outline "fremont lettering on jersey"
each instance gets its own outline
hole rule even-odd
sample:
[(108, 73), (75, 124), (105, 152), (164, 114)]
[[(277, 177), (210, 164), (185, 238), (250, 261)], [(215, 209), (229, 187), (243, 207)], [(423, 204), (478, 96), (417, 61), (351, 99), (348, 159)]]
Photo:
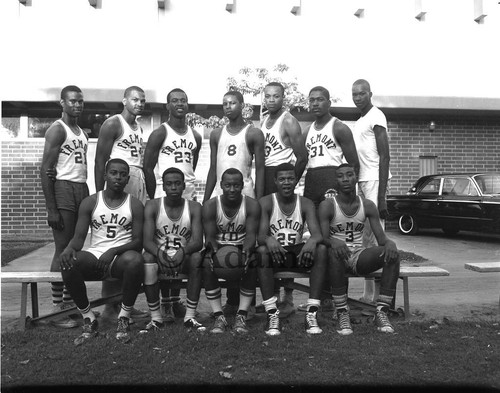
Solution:
[(121, 139), (116, 145), (120, 147), (126, 149), (135, 144), (136, 145), (142, 146), (143, 140), (142, 136), (138, 134), (129, 134), (127, 139)]
[(122, 226), (124, 230), (129, 231), (132, 229), (132, 221), (127, 221), (127, 217), (119, 217), (119, 215), (114, 213), (109, 214), (103, 214), (99, 216), (100, 221), (94, 218), (91, 223), (92, 228), (97, 230), (103, 225), (117, 225)]
[(219, 233), (239, 233), (244, 232), (245, 227), (244, 224), (241, 224), (236, 227), (236, 224), (234, 223), (228, 223), (224, 229), (224, 225), (217, 225)]
[(82, 141), (83, 140), (77, 139), (72, 139), (71, 142), (74, 145), (72, 146), (69, 144), (62, 145), (60, 149), (60, 153), (69, 156), (71, 155), (71, 153), (78, 149), (82, 149), (86, 154), (87, 150), (87, 144)]
[(328, 149), (332, 148), (336, 148), (336, 145), (334, 140), (330, 137), (326, 135), (322, 134), (319, 134), (309, 137), (307, 144), (306, 142), (306, 148), (309, 149), (316, 143), (323, 143)]
[(364, 226), (366, 226), (362, 223), (358, 223), (355, 228), (354, 226), (354, 222), (346, 222), (344, 227), (344, 225), (343, 224), (339, 224), (335, 226), (330, 226), (329, 230), (330, 236), (334, 235), (334, 234), (348, 231), (355, 232), (363, 232)]
[(285, 148), (275, 136), (270, 133), (266, 133), (265, 140), (266, 144), (276, 151), (280, 151), (284, 149)]
[(191, 151), (195, 150), (196, 146), (193, 142), (189, 142), (185, 139), (181, 139), (179, 144), (177, 140), (172, 141), (172, 145), (166, 146), (161, 149), (161, 153), (169, 155), (173, 153), (177, 150), (183, 148), (189, 149)]
[(280, 219), (276, 221), (276, 224), (272, 224), (270, 225), (270, 229), (271, 235), (272, 235), (276, 234), (279, 230), (284, 229), (290, 229), (297, 232), (301, 233), (303, 230), (303, 224), (297, 221), (291, 220), (286, 220)]
[(164, 237), (169, 234), (177, 235), (183, 237), (188, 241), (190, 240), (191, 236), (191, 230), (188, 228), (184, 226), (180, 227), (182, 226), (174, 224), (169, 229), (169, 225), (164, 225), (163, 227), (155, 229), (155, 236), (160, 239)]

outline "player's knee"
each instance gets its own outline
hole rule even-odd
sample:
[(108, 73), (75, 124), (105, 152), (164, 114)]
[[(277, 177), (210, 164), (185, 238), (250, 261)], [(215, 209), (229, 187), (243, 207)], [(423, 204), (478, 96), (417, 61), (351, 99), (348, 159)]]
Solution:
[(144, 266), (144, 284), (147, 285), (153, 285), (157, 283), (158, 281), (158, 267), (157, 263), (145, 263)]
[(156, 256), (146, 251), (145, 251), (142, 256), (144, 261), (144, 264), (156, 264), (157, 261)]
[(144, 261), (143, 256), (139, 253), (135, 251), (128, 251), (121, 255), (122, 262), (125, 266), (126, 270), (132, 271), (137, 274), (143, 277), (144, 273)]

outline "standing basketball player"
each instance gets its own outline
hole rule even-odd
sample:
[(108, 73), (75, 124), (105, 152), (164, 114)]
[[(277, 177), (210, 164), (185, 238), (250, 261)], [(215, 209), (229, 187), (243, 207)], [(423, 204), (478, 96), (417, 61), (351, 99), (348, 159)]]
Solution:
[[(60, 265), (59, 258), (61, 253), (73, 237), (80, 204), (89, 194), (87, 179), (87, 137), (83, 130), (78, 126), (77, 121), (83, 110), (84, 100), (82, 91), (76, 86), (67, 86), (61, 90), (60, 103), (63, 112), (62, 117), (51, 125), (46, 132), (44, 149), (40, 173), (42, 186), (46, 203), (48, 224), (52, 229), (55, 246), (55, 250), (50, 269), (52, 271), (60, 271)], [(52, 283), (52, 300), (55, 312), (73, 305), (69, 294), (61, 281)], [(77, 326), (77, 322), (69, 317), (54, 323), (57, 327), (70, 328)], [(47, 172), (55, 169), (56, 174), (54, 182), (47, 176)]]
[[(90, 308), (84, 280), (97, 280), (118, 279), (122, 284), (123, 298), (118, 316), (118, 324), (116, 332), (116, 339), (127, 343), (130, 339), (129, 317), (131, 311), (141, 287), (144, 275), (143, 259), (140, 253), (142, 249), (143, 206), (139, 200), (124, 192), (129, 176), (129, 165), (121, 159), (110, 159), (107, 164), (105, 171), (106, 189), (88, 197), (81, 204), (74, 236), (60, 257), (63, 279), (71, 294), (84, 320), (83, 333), (73, 342), (78, 346), (88, 339), (96, 336), (98, 331), (98, 323), (95, 315)], [(89, 227), (91, 231), (90, 247), (82, 251)]]
[[(338, 319), (338, 334), (347, 335), (354, 333), (351, 326), (347, 298), (348, 279), (346, 273), (357, 275), (365, 275), (382, 268), (382, 273), (380, 293), (377, 300), (377, 309), (374, 321), (379, 331), (386, 333), (393, 333), (394, 329), (388, 318), (388, 312), (395, 295), (400, 265), (398, 251), (394, 242), (387, 238), (383, 229), (380, 224), (378, 210), (374, 203), (370, 200), (356, 195), (356, 187), (357, 179), (354, 168), (348, 164), (342, 164), (337, 169), (338, 195), (321, 203), (319, 209), (320, 224), (324, 239), (328, 245), (329, 273), (332, 284), (332, 291)], [(370, 224), (379, 246), (364, 248), (362, 240), (367, 221)]]
[(145, 271), (144, 288), (151, 316), (151, 321), (146, 327), (146, 331), (163, 329), (164, 322), (174, 322), (173, 318), (163, 319), (160, 308), (158, 276), (159, 272), (174, 276), (181, 272), (189, 273), (187, 291), (187, 308), (184, 319), (184, 326), (190, 330), (205, 331), (204, 327), (196, 321), (195, 314), (199, 299), (202, 278), (201, 259), (200, 251), (203, 245), (203, 233), (201, 217), (201, 205), (197, 202), (182, 198), (185, 187), (184, 174), (179, 168), (172, 167), (166, 169), (163, 173), (163, 187), (166, 197), (157, 198), (146, 202), (144, 229), (144, 267)]
[[(223, 194), (210, 199), (203, 206), (202, 211), (203, 225), (207, 247), (216, 253), (220, 246), (232, 245), (240, 248), (244, 259), (247, 264), (255, 247), (260, 216), (260, 206), (256, 200), (242, 194), (242, 190), (244, 186), (243, 176), (241, 172), (234, 168), (229, 168), (222, 175), (220, 184)], [(233, 328), (234, 333), (245, 334), (249, 332), (246, 323), (248, 310), (255, 294), (256, 278), (256, 268), (250, 267), (243, 272), (240, 282), (239, 305)], [(223, 333), (228, 325), (223, 313), (221, 301), (221, 289), (216, 275), (206, 258), (204, 262), (204, 279), (206, 296), (214, 314), (215, 321), (211, 333)]]
[[(108, 118), (101, 127), (97, 143), (95, 162), (95, 180), (96, 192), (103, 190), (105, 185), (104, 170), (106, 162), (110, 159), (119, 158), (127, 162), (130, 168), (130, 179), (125, 189), (126, 192), (140, 200), (144, 205), (147, 199), (145, 181), (142, 167), (143, 145), (143, 130), (135, 119), (143, 112), (145, 105), (145, 93), (140, 87), (132, 86), (126, 89), (124, 93), (122, 113)], [(115, 283), (103, 281), (102, 296), (107, 297), (119, 291), (119, 286)], [(108, 304), (104, 307), (103, 317), (111, 317), (114, 313), (113, 306)]]
[[(149, 137), (144, 156), (144, 171), (146, 182), (146, 186), (150, 199), (159, 198), (164, 195), (164, 186), (161, 176), (165, 170), (171, 167), (179, 168), (185, 174), (185, 188), (182, 196), (189, 200), (193, 199), (195, 191), (195, 172), (202, 143), (201, 135), (186, 124), (186, 115), (188, 111), (188, 97), (183, 90), (176, 88), (169, 92), (167, 96), (167, 107), (169, 114), (168, 121), (160, 125)], [(166, 283), (160, 281), (160, 286), (162, 295), (161, 302), (164, 318), (169, 321), (173, 322), (173, 317), (185, 317), (186, 310), (180, 299), (180, 289), (168, 289)]]

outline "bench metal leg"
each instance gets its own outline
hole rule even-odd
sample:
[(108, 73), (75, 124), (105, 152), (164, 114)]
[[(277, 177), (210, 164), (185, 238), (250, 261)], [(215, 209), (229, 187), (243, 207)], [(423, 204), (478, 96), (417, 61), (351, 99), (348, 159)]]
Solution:
[(21, 300), (21, 310), (19, 324), (20, 329), (23, 330), (25, 329), (26, 318), (27, 302), (27, 297), (28, 283), (22, 283)]
[(404, 302), (404, 306), (405, 318), (409, 318), (411, 317), (410, 310), (409, 291), (409, 287), (408, 282), (409, 282), (408, 277), (402, 277), (403, 283)]
[(32, 313), (32, 317), (35, 318), (39, 316), (38, 299), (37, 283), (33, 282), (32, 284), (31, 282), (31, 293)]

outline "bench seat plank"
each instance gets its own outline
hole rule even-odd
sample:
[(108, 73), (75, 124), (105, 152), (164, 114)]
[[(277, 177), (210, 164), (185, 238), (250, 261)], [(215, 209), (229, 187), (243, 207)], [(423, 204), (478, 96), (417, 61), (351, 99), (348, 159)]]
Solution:
[(500, 272), (500, 262), (481, 262), (479, 263), (465, 263), (464, 267), (469, 270), (470, 270), (483, 273), (496, 272)]

